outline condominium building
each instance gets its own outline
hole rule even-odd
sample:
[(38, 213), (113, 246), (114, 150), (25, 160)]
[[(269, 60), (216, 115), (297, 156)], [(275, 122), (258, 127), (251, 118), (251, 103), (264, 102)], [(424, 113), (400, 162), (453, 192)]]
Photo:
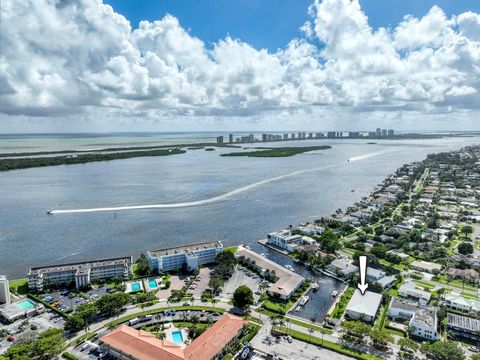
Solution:
[(244, 334), (247, 321), (237, 316), (225, 313), (222, 317), (199, 336), (187, 345), (174, 343), (166, 339), (160, 340), (153, 334), (145, 331), (132, 328), (126, 325), (122, 325), (100, 339), (101, 346), (110, 354), (119, 359), (126, 360), (151, 360), (155, 359), (176, 360), (215, 360), (223, 358), (226, 349)]
[(10, 299), (9, 282), (6, 276), (0, 276), (0, 304), (10, 304)]
[(66, 285), (74, 285), (78, 289), (84, 288), (90, 284), (93, 279), (106, 279), (118, 277), (128, 278), (131, 274), (132, 257), (122, 257), (120, 258), (113, 258), (49, 266), (31, 268), (28, 274), (28, 285), (30, 290), (42, 291), (46, 288), (53, 286)]
[(147, 256), (151, 268), (155, 269), (159, 272), (175, 270), (179, 270), (185, 266), (189, 271), (194, 270), (203, 265), (215, 262), (216, 256), (223, 251), (223, 244), (219, 241), (214, 241), (184, 246), (148, 251)]

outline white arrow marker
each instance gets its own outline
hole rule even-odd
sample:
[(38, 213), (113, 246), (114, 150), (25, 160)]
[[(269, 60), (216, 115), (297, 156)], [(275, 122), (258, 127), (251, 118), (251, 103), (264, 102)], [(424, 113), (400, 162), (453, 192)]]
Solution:
[(359, 272), (360, 270), (360, 283), (358, 283), (358, 287), (361, 292), (363, 296), (365, 292), (368, 287), (368, 283), (365, 282), (367, 270), (367, 257), (365, 256), (360, 256), (359, 259), (359, 263), (360, 267)]

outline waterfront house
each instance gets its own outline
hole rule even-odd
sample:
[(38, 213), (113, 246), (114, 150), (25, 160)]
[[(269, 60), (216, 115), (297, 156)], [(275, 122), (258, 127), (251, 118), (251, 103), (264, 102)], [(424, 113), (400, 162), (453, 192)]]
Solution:
[(360, 291), (356, 289), (346, 308), (345, 315), (348, 318), (354, 320), (361, 320), (366, 322), (373, 323), (374, 321), (381, 303), (382, 295), (372, 292), (366, 291), (363, 296)]
[(223, 244), (219, 241), (199, 243), (185, 246), (181, 246), (149, 251), (147, 253), (147, 257), (151, 268), (161, 273), (166, 271), (179, 270), (185, 267), (190, 271), (196, 270), (201, 266), (215, 262), (216, 256), (223, 251)]
[(333, 273), (342, 276), (347, 276), (354, 273), (358, 272), (359, 268), (346, 259), (340, 258), (333, 260), (327, 267), (328, 270)]
[(298, 245), (303, 244), (302, 235), (295, 234), (294, 236), (290, 230), (282, 230), (280, 231), (274, 232), (267, 234), (267, 240), (268, 244), (272, 245), (279, 248), (283, 249), (290, 253), (294, 252)]

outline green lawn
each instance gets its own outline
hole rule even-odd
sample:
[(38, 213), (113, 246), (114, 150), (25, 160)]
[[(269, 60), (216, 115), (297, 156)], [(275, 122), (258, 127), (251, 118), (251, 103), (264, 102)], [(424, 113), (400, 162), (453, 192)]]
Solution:
[(28, 279), (18, 279), (16, 280), (10, 280), (9, 283), (9, 287), (16, 292), (21, 295), (26, 295), (28, 292)]
[(343, 293), (341, 296), (340, 300), (336, 303), (335, 307), (331, 314), (331, 316), (335, 318), (340, 319), (345, 311), (346, 307), (347, 307), (348, 303), (353, 295), (355, 290), (356, 289), (351, 286), (349, 286)]
[(313, 344), (338, 353), (357, 359), (364, 360), (380, 360), (381, 358), (377, 356), (365, 353), (355, 350), (349, 348), (333, 342), (312, 336), (308, 334), (285, 328), (286, 327), (281, 327), (277, 329), (286, 334), (290, 334), (294, 338), (298, 340)]
[(234, 256), (239, 246), (232, 246), (230, 247), (224, 248), (224, 252), (225, 251), (231, 252)]
[(406, 268), (405, 264), (399, 263), (401, 264), (394, 264), (384, 259), (380, 259), (379, 261), (383, 266), (392, 267), (400, 271), (406, 270), (404, 269)]
[(435, 288), (435, 286), (433, 285), (420, 280), (411, 280), (411, 281), (420, 286), (423, 287), (427, 288), (431, 290)]
[[(288, 321), (292, 324), (303, 327), (307, 329), (312, 329), (316, 331), (328, 334), (332, 334), (333, 332), (332, 330), (326, 329), (320, 326), (311, 324), (310, 322), (297, 320), (298, 319), (288, 318)], [(273, 318), (279, 315), (277, 314), (264, 309), (259, 309), (258, 312), (272, 318)]]

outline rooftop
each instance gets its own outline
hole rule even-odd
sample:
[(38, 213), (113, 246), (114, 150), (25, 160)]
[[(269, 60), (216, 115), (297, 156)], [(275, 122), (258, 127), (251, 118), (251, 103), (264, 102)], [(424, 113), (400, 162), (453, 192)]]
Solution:
[(428, 292), (417, 288), (416, 284), (411, 282), (406, 282), (405, 284), (401, 285), (399, 289), (397, 290), (400, 292), (405, 292), (412, 296), (429, 300), (432, 294)]
[(411, 312), (415, 312), (420, 308), (417, 304), (404, 300), (394, 297), (393, 296), (390, 304), (390, 308), (394, 308), (404, 310)]
[(372, 292), (366, 291), (363, 296), (360, 291), (357, 289), (350, 300), (347, 306), (346, 311), (352, 311), (370, 316), (375, 317), (379, 307), (382, 299), (382, 295)]
[(450, 313), (447, 313), (447, 326), (455, 328), (459, 330), (467, 331), (471, 332), (480, 333), (480, 320), (471, 318)]
[(441, 265), (435, 263), (423, 261), (416, 261), (418, 260), (411, 262), (411, 266), (413, 267), (422, 268), (420, 269), (434, 270), (436, 269), (441, 270)]
[(157, 339), (154, 334), (141, 330), (134, 329), (126, 325), (122, 325), (100, 339), (102, 343), (135, 359), (142, 360), (211, 360), (229, 343), (248, 322), (240, 317), (225, 313), (222, 317), (196, 339), (194, 340), (183, 349), (178, 345), (166, 340)]
[(100, 259), (96, 260), (73, 263), (60, 264), (41, 267), (32, 267), (27, 275), (36, 275), (40, 273), (61, 272), (71, 271), (74, 272), (78, 271), (82, 272), (89, 268), (95, 267), (99, 267), (119, 265), (127, 265), (132, 263), (132, 257), (121, 257), (117, 258)]
[(193, 244), (184, 246), (173, 247), (155, 250), (147, 251), (150, 255), (155, 257), (182, 253), (186, 253), (190, 255), (194, 252), (199, 250), (211, 248), (222, 248), (223, 246), (220, 241), (209, 241), (211, 242), (206, 242)]
[(266, 270), (267, 269), (271, 271), (274, 270), (276, 275), (278, 279), (269, 289), (270, 291), (288, 296), (297, 289), (304, 280), (305, 279), (301, 276), (270, 260), (265, 257), (260, 255), (253, 251), (242, 246), (240, 246), (235, 254), (238, 256), (244, 256), (245, 258), (249, 258), (255, 261), (255, 264), (259, 267)]
[(414, 314), (411, 321), (413, 323), (422, 324), (429, 327), (435, 327), (436, 329), (437, 321), (436, 311), (432, 309), (426, 308), (419, 308)]

